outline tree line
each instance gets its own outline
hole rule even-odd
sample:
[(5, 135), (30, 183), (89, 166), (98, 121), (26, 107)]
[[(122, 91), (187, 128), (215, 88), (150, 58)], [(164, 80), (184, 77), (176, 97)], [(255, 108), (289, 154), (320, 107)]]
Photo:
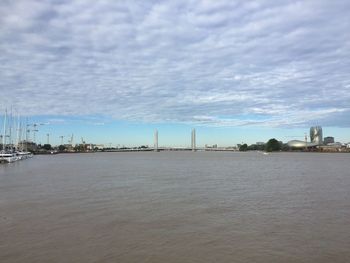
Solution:
[(272, 138), (265, 144), (253, 144), (248, 146), (246, 143), (241, 145), (240, 144), (239, 151), (261, 151), (272, 152), (276, 151), (289, 150), (289, 147), (286, 145), (279, 141), (274, 138)]

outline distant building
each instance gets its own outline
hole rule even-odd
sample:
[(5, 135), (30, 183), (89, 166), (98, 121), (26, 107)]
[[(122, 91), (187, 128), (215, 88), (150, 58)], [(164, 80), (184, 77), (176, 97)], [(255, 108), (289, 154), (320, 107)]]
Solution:
[(93, 147), (94, 149), (98, 148), (97, 149), (101, 150), (105, 148), (104, 144), (94, 144)]
[(323, 144), (323, 140), (322, 127), (320, 126), (315, 126), (310, 128), (310, 141), (312, 142), (307, 142), (305, 137), (305, 141), (297, 140), (293, 140), (288, 142), (288, 146), (294, 148), (304, 148), (315, 147)]
[(218, 148), (217, 144), (210, 145), (206, 144), (205, 143), (205, 148)]
[(20, 150), (33, 152), (37, 150), (37, 148), (38, 148), (36, 143), (30, 141), (26, 141), (24, 140), (19, 142), (19, 148)]
[(64, 146), (66, 151), (69, 152), (74, 152), (74, 148), (72, 144), (65, 144), (62, 146)]
[(323, 143), (322, 127), (320, 126), (315, 126), (310, 128), (310, 135), (311, 143), (314, 143), (318, 145), (322, 145)]
[(265, 142), (256, 142), (256, 145), (260, 146), (265, 145)]
[(334, 137), (331, 137), (329, 136), (324, 138), (324, 143), (325, 145), (330, 144), (335, 142)]

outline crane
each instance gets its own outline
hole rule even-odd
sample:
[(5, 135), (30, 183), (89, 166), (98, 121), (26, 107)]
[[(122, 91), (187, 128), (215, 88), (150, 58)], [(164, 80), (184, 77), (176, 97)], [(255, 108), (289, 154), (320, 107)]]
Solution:
[(83, 137), (81, 137), (81, 141), (83, 146), (83, 151), (86, 151), (85, 145), (85, 141), (84, 141)]
[(42, 123), (34, 123), (33, 126), (33, 131), (32, 129), (33, 133), (33, 140), (35, 144), (36, 140), (36, 136), (35, 135), (37, 134), (35, 133), (39, 131), (37, 127), (40, 126), (45, 125)]
[(73, 148), (73, 140), (74, 134), (72, 134), (69, 141), (69, 143)]
[(61, 145), (63, 145), (63, 141), (64, 137), (63, 135), (58, 137), (61, 139)]

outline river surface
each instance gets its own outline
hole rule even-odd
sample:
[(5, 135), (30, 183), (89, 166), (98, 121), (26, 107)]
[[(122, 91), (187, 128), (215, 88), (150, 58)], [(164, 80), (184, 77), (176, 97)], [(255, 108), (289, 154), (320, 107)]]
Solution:
[(315, 262), (319, 263), (350, 262), (350, 154), (292, 153), (277, 153), (266, 155), (256, 152), (241, 153), (229, 152), (146, 152), (142, 153), (117, 153), (65, 154), (50, 156), (39, 156), (16, 163), (0, 165), (0, 262), (46, 263), (65, 262), (83, 263), (96, 262), (201, 262)]

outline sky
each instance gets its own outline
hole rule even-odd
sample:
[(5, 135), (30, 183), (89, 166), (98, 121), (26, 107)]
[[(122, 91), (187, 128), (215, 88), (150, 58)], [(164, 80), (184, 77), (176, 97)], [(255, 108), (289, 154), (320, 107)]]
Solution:
[(324, 135), (334, 136), (337, 141), (350, 142), (350, 0), (311, 0), (307, 1), (273, 0), (248, 1), (217, 0), (129, 1), (67, 0), (2, 0), (0, 7), (0, 112), (11, 109), (16, 114), (28, 117), (30, 123), (44, 123), (38, 127), (37, 142), (45, 142), (47, 132), (53, 145), (60, 142), (59, 136), (64, 136), (66, 141), (73, 132), (76, 143), (82, 140), (114, 146), (152, 145), (154, 128), (159, 130), (159, 144), (166, 146), (181, 146), (190, 145), (191, 128), (196, 128), (198, 145), (215, 144), (226, 146), (244, 142), (253, 143), (274, 137), (280, 140), (302, 139), (312, 125), (322, 125)]

